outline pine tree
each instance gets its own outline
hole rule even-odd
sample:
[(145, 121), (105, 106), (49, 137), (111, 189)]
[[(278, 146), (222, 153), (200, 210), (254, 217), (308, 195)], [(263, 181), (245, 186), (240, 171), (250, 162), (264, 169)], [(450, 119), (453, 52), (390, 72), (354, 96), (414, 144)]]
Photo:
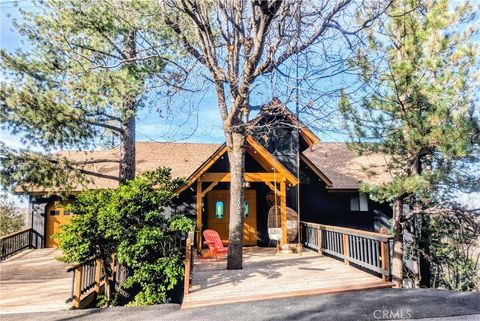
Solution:
[[(392, 183), (381, 186), (363, 186), (364, 190), (378, 201), (394, 201), (393, 229), (394, 237), (392, 270), (393, 280), (397, 287), (402, 287), (403, 271), (403, 245), (404, 223), (417, 215), (421, 217), (422, 226), (415, 228), (428, 230), (428, 208), (433, 206), (433, 193), (451, 172), (458, 160), (469, 157), (471, 150), (478, 147), (478, 120), (474, 117), (475, 103), (474, 90), (478, 90), (476, 57), (478, 49), (470, 42), (475, 30), (467, 25), (473, 15), (471, 5), (465, 4), (452, 10), (447, 1), (398, 0), (389, 7), (387, 24), (378, 26), (371, 32), (369, 49), (358, 51), (353, 63), (361, 72), (359, 79), (363, 84), (366, 95), (359, 100), (358, 92), (353, 98), (343, 94), (340, 106), (351, 134), (352, 146), (361, 153), (379, 151), (388, 155), (388, 169), (393, 177)], [(428, 262), (424, 261), (424, 281), (428, 285)], [(404, 203), (411, 206), (409, 213), (404, 213)], [(423, 234), (422, 241), (428, 243), (428, 235)]]
[(62, 149), (86, 150), (95, 147), (105, 134), (116, 137), (119, 141), (120, 159), (116, 160), (107, 159), (93, 161), (119, 163), (119, 177), (107, 177), (122, 182), (135, 177), (135, 117), (139, 109), (150, 102), (148, 89), (162, 84), (160, 78), (168, 78), (165, 74), (165, 67), (172, 51), (168, 46), (169, 38), (152, 13), (156, 8), (153, 3), (144, 1), (62, 1), (52, 0), (39, 3), (33, 12), (23, 11), (21, 20), (13, 22), (19, 34), (23, 35), (26, 45), (12, 53), (2, 50), (0, 56), (2, 69), (6, 71), (7, 81), (2, 84), (0, 95), (0, 123), (13, 134), (21, 136), (24, 143), (33, 145), (43, 152), (35, 152), (29, 149), (13, 150), (0, 142), (1, 182), (3, 186), (13, 186), (19, 184), (32, 184), (53, 188), (66, 188), (76, 183), (85, 181), (85, 173), (96, 176), (100, 173), (86, 172), (83, 168), (88, 162), (76, 163), (50, 152)]

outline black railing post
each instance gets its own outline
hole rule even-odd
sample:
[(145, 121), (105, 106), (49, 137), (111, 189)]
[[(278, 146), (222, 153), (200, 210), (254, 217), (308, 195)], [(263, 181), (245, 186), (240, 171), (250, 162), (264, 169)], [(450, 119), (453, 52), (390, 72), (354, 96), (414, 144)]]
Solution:
[(33, 229), (30, 229), (28, 232), (28, 246), (29, 248), (33, 248), (33, 242), (32, 238), (33, 234)]

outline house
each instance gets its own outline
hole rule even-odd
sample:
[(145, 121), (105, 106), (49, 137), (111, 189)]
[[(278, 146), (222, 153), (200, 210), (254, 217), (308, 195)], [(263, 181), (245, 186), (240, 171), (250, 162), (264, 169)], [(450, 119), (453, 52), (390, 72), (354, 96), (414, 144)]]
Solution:
[[(245, 172), (247, 208), (244, 233), (244, 245), (268, 246), (271, 242), (268, 230), (268, 213), (273, 204), (278, 206), (281, 212), (282, 242), (287, 242), (285, 219), (288, 213), (299, 214), (299, 220), (355, 228), (370, 231), (378, 231), (381, 226), (387, 226), (393, 211), (388, 204), (380, 204), (368, 199), (367, 195), (358, 191), (362, 183), (380, 184), (391, 179), (386, 169), (385, 156), (380, 154), (358, 155), (343, 143), (321, 142), (309, 128), (302, 124), (297, 125), (296, 117), (278, 100), (274, 100), (263, 107), (259, 115), (252, 120), (246, 146)], [(226, 144), (136, 142), (136, 169), (139, 174), (162, 166), (171, 167), (173, 177), (186, 177), (187, 185), (180, 189), (176, 205), (170, 209), (171, 213), (181, 213), (193, 217), (197, 223), (197, 249), (201, 246), (201, 230), (208, 228), (218, 231), (223, 240), (228, 238), (229, 189), (230, 175)], [(69, 221), (70, 215), (56, 196), (46, 196), (48, 191), (36, 188), (29, 191), (31, 207), (28, 224), (45, 237), (47, 247), (58, 246), (57, 240), (50, 237), (62, 226)], [(92, 177), (87, 187), (91, 189), (114, 188), (118, 183), (107, 176), (118, 176), (118, 163), (92, 164), (90, 170), (103, 174), (102, 177)], [(62, 152), (71, 160), (105, 159), (118, 160), (118, 149), (87, 152)]]

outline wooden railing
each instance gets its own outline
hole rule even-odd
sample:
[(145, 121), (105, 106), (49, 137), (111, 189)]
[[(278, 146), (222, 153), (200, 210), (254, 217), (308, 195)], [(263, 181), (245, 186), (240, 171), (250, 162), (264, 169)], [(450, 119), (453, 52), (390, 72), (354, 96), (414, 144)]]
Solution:
[[(72, 282), (71, 297), (67, 302), (72, 302), (73, 307), (79, 309), (89, 306), (99, 294), (103, 293), (106, 280), (105, 277), (105, 273), (102, 260), (98, 258), (94, 258), (82, 264), (77, 264), (67, 268), (67, 272), (73, 272)], [(112, 273), (110, 280), (118, 281), (118, 283), (122, 283), (126, 279), (126, 275), (123, 273), (117, 273), (120, 271), (124, 272), (114, 258), (111, 265)], [(118, 280), (118, 274), (122, 276), (122, 280)]]
[(346, 265), (352, 263), (380, 275), (384, 281), (389, 280), (390, 272), (390, 266), (389, 261), (390, 252), (389, 247), (392, 236), (387, 234), (385, 229), (381, 229), (381, 233), (377, 233), (342, 227), (332, 226), (306, 222), (301, 222), (302, 228), (302, 241), (306, 246), (316, 250), (321, 254), (325, 253), (332, 256), (343, 260)]
[(27, 228), (11, 234), (4, 236), (0, 238), (0, 248), (1, 250), (0, 261), (8, 257), (25, 249), (40, 248), (44, 248), (44, 237), (40, 234), (31, 228)]
[(193, 260), (193, 244), (190, 238), (186, 238), (186, 244), (184, 264), (184, 295), (189, 294), (190, 278)]
[[(123, 297), (128, 298), (129, 294), (121, 287), (128, 276), (127, 269), (125, 266), (119, 264), (114, 255), (111, 266), (112, 276), (107, 280), (104, 272), (102, 259), (94, 258), (82, 264), (78, 264), (68, 267), (66, 272), (73, 272), (71, 296), (66, 302), (72, 302), (72, 306), (77, 309), (81, 309), (90, 305), (98, 295), (104, 293), (105, 282), (111, 282), (112, 289)], [(185, 288), (188, 294), (192, 256), (192, 249), (193, 245), (190, 239), (181, 233), (174, 231), (168, 231), (173, 234), (174, 241), (171, 245), (185, 251), (185, 256), (184, 260), (185, 266)]]

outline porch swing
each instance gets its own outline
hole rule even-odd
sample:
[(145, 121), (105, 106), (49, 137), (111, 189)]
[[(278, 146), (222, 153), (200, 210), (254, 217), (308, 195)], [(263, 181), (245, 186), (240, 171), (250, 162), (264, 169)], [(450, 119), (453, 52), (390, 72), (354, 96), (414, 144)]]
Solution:
[[(274, 203), (271, 207), (268, 212), (268, 220), (267, 225), (268, 235), (270, 242), (275, 241), (278, 249), (279, 243), (282, 237), (281, 216), (281, 209), (278, 204), (276, 192), (274, 190), (273, 195), (273, 203), (269, 198), (272, 192), (267, 195), (267, 201), (269, 204)], [(298, 217), (298, 213), (291, 208), (286, 206), (287, 226), (287, 241), (291, 242), (296, 240), (298, 234), (297, 225)], [(277, 185), (276, 176), (276, 171), (274, 167), (274, 184), (275, 190)]]
[[(268, 220), (268, 234), (270, 242), (275, 240), (277, 248), (279, 247), (279, 242), (282, 237), (282, 231), (281, 224), (279, 224), (278, 215), (278, 211), (276, 190), (277, 186), (276, 177), (276, 171), (274, 166), (274, 183), (275, 191), (273, 191), (274, 202), (274, 206), (269, 209), (267, 220)], [(268, 194), (267, 197), (267, 202), (270, 203), (268, 199)], [(272, 219), (274, 215), (274, 220)]]

